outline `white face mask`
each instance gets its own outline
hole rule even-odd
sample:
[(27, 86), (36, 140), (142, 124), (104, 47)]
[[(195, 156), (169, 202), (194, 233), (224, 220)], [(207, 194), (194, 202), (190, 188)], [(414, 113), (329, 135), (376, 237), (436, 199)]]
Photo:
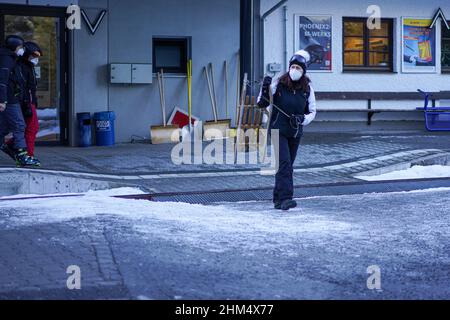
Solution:
[(25, 51), (25, 49), (24, 48), (20, 48), (17, 52), (16, 55), (20, 57), (24, 55)]
[(289, 73), (290, 77), (291, 77), (292, 81), (298, 81), (302, 78), (303, 74), (304, 73), (299, 70), (295, 69), (291, 69)]
[(37, 66), (39, 62), (39, 58), (34, 58), (30, 60), (31, 63), (36, 66), (36, 64)]

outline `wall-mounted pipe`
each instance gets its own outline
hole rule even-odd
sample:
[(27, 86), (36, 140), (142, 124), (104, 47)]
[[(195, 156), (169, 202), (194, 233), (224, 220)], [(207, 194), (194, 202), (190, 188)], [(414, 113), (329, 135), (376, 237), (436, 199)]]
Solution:
[(284, 49), (284, 64), (283, 62), (284, 67), (284, 71), (288, 70), (288, 67), (287, 62), (290, 57), (288, 56), (287, 43), (287, 32), (288, 14), (288, 10), (287, 6), (285, 6), (283, 7), (284, 15), (284, 22), (283, 26), (284, 32), (283, 31)]
[[(264, 40), (265, 36), (264, 37), (265, 29), (265, 21), (268, 16), (269, 16), (279, 8), (289, 1), (287, 0), (282, 0), (275, 5), (261, 16), (260, 37), (260, 62), (261, 74), (264, 75), (265, 73), (264, 52), (264, 48), (265, 44)], [(285, 34), (285, 38), (286, 40), (286, 36)]]

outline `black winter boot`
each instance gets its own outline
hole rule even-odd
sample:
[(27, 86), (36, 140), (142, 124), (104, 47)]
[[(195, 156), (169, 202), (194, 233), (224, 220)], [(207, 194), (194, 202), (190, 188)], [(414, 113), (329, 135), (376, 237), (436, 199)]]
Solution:
[(286, 211), (297, 207), (297, 202), (293, 200), (285, 200), (281, 205), (281, 210)]

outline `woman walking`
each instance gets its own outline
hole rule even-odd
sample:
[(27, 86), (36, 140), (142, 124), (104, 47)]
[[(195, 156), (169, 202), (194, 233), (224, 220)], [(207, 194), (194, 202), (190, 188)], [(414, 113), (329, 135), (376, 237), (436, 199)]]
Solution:
[(36, 139), (39, 129), (39, 122), (37, 112), (38, 105), (37, 92), (37, 80), (35, 68), (39, 63), (39, 59), (43, 54), (41, 49), (37, 43), (29, 41), (24, 43), (25, 52), (23, 57), (18, 62), (18, 67), (20, 68), (22, 79), (21, 83), (24, 93), (22, 104), (22, 111), (26, 123), (25, 136), (29, 156), (32, 158), (34, 165), (39, 166), (41, 165), (40, 161), (35, 157), (35, 145)]
[(301, 50), (294, 54), (289, 63), (289, 71), (273, 82), (271, 77), (265, 77), (260, 95), (258, 98), (258, 106), (262, 108), (267, 108), (270, 104), (270, 90), (273, 96), (272, 113), (270, 129), (279, 131), (279, 140), (278, 147), (274, 151), (279, 153), (279, 164), (276, 179), (273, 197), (273, 201), (276, 209), (282, 210), (286, 211), (296, 207), (297, 203), (293, 200), (294, 194), (293, 167), (298, 151), (303, 133), (303, 127), (308, 125), (316, 118), (316, 101), (314, 91), (311, 85), (311, 81), (307, 75), (307, 67), (310, 60), (310, 56), (308, 52)]

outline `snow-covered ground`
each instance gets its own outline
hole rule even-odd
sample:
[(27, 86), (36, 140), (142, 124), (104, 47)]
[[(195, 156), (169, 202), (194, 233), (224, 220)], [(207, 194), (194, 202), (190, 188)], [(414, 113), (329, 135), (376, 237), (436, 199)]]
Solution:
[[(240, 246), (245, 245), (253, 248), (259, 244), (249, 238), (245, 243), (232, 241), (231, 238), (240, 233), (249, 234), (277, 234), (272, 245), (280, 247), (287, 237), (293, 237), (299, 232), (313, 236), (318, 234), (329, 233), (339, 234), (352, 228), (350, 224), (337, 221), (316, 214), (312, 212), (304, 213), (301, 208), (290, 211), (291, 217), (280, 219), (281, 212), (273, 210), (271, 214), (266, 211), (255, 211), (251, 208), (258, 203), (249, 202), (232, 208), (229, 204), (213, 205), (200, 205), (183, 203), (161, 202), (153, 202), (142, 200), (119, 199), (111, 197), (117, 195), (142, 194), (139, 189), (126, 188), (103, 191), (91, 191), (80, 197), (4, 201), (0, 202), (0, 212), (4, 209), (13, 209), (17, 212), (23, 212), (10, 221), (10, 227), (27, 226), (36, 224), (59, 223), (82, 218), (91, 218), (105, 214), (120, 219), (125, 219), (133, 221), (136, 231), (143, 235), (148, 234), (172, 241), (177, 239), (195, 246), (204, 246), (210, 251), (215, 252), (231, 249), (223, 246), (224, 238), (228, 238), (227, 244)], [(205, 237), (206, 232), (211, 237)]]
[[(286, 213), (272, 209), (272, 203), (262, 202), (226, 203), (215, 205), (203, 205), (169, 202), (152, 202), (144, 200), (120, 199), (112, 196), (123, 195), (142, 194), (142, 190), (131, 188), (120, 188), (111, 190), (99, 191), (91, 191), (78, 197), (42, 199), (31, 199), (8, 201), (0, 201), (0, 212), (7, 209), (13, 209), (17, 212), (23, 212), (8, 222), (13, 226), (25, 226), (46, 223), (60, 223), (76, 219), (91, 218), (105, 214), (120, 219), (125, 219), (133, 221), (136, 231), (170, 240), (178, 239), (182, 242), (188, 242), (192, 245), (204, 246), (213, 251), (220, 251), (225, 249), (222, 245), (224, 238), (229, 238), (226, 244), (242, 246), (244, 244), (230, 240), (240, 234), (251, 234), (257, 237), (261, 234), (273, 235), (271, 247), (282, 246), (288, 238), (295, 238), (299, 233), (308, 237), (326, 237), (330, 235), (337, 238), (351, 234), (356, 237), (359, 233), (357, 225), (342, 221), (322, 213), (332, 208), (324, 208), (325, 211), (309, 210), (304, 209), (303, 205)], [(329, 199), (371, 197), (383, 197), (387, 194), (369, 194), (364, 196), (359, 195), (319, 197), (307, 198), (298, 201), (303, 204)], [(441, 188), (397, 193), (391, 194), (400, 194), (448, 192), (450, 189)], [(254, 241), (253, 236), (247, 238), (246, 244), (254, 249), (260, 241)]]
[(450, 166), (436, 165), (430, 166), (414, 166), (405, 170), (395, 171), (379, 175), (371, 176), (356, 176), (356, 178), (367, 181), (374, 181), (397, 180), (417, 179), (438, 178), (443, 178), (450, 177)]
[[(369, 299), (450, 298), (450, 280), (448, 276), (450, 224), (447, 211), (450, 205), (450, 187), (406, 192), (335, 196), (321, 196), (299, 199), (299, 208), (286, 212), (274, 210), (270, 201), (198, 205), (112, 198), (116, 195), (143, 193), (136, 189), (121, 189), (93, 192), (73, 198), (12, 200), (0, 201), (0, 241), (13, 239), (18, 251), (0, 250), (0, 258), (22, 270), (22, 279), (32, 284), (40, 278), (27, 275), (28, 266), (36, 261), (51, 269), (56, 261), (63, 266), (80, 263), (84, 271), (88, 266), (82, 258), (91, 251), (88, 234), (96, 242), (107, 242), (106, 250), (102, 251), (103, 256), (113, 252), (115, 263), (107, 266), (119, 269), (125, 285), (133, 297), (147, 297), (151, 299), (265, 299)], [(382, 292), (367, 289), (367, 267), (378, 265), (382, 273)], [(61, 252), (52, 253), (59, 247), (73, 250), (73, 255), (64, 257)], [(24, 261), (24, 250), (22, 244), (30, 247)], [(71, 244), (78, 243), (83, 246), (79, 249)], [(29, 233), (37, 235), (30, 239)], [(60, 274), (65, 277), (65, 268)]]

